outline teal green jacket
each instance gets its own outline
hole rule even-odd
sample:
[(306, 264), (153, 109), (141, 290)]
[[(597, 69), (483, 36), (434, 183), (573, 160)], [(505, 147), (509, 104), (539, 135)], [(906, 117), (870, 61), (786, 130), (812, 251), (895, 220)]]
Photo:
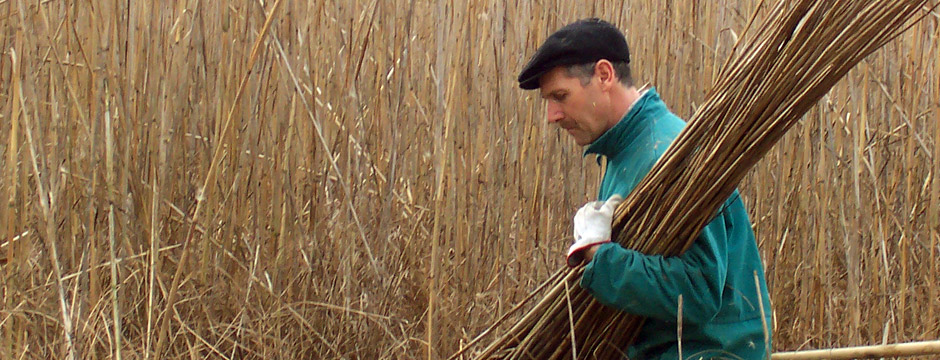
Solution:
[[(678, 295), (683, 295), (682, 355), (686, 359), (761, 359), (766, 358), (764, 329), (759, 302), (763, 301), (767, 322), (771, 325), (769, 297), (759, 254), (749, 218), (736, 190), (697, 238), (689, 250), (680, 256), (670, 257), (643, 254), (612, 243), (601, 245), (585, 269), (581, 283), (600, 303), (626, 312), (647, 317), (638, 339), (626, 352), (630, 359), (678, 359), (677, 326)], [(607, 158), (606, 170), (597, 199), (604, 200), (614, 194), (628, 195), (648, 172), (685, 125), (684, 121), (669, 111), (653, 88), (641, 97), (620, 122), (588, 146), (585, 153), (599, 154)]]

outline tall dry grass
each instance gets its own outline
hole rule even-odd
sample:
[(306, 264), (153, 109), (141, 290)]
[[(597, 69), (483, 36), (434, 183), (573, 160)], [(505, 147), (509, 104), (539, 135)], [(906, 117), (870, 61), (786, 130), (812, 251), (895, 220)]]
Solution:
[[(0, 0), (0, 6), (0, 298), (0, 358), (436, 358), (449, 355), (514, 306), (561, 265), (573, 210), (593, 196), (600, 171), (566, 136), (545, 123), (537, 94), (516, 89), (515, 74), (535, 48), (552, 30), (576, 18), (600, 15), (623, 28), (634, 53), (636, 79), (652, 83), (679, 116), (687, 117), (702, 99), (759, 1), (695, 2), (637, 1), (553, 2), (284, 1), (275, 12), (273, 1), (85, 2)], [(854, 70), (767, 156), (741, 185), (761, 247), (774, 306), (776, 350), (929, 339), (940, 336), (938, 285), (940, 130), (940, 14), (935, 13)], [(266, 18), (273, 25), (260, 37)]]

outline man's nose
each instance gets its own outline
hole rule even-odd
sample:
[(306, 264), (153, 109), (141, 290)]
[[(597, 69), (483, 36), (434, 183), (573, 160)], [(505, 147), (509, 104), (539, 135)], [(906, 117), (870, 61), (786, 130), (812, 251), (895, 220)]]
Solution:
[(546, 116), (548, 123), (556, 123), (564, 118), (564, 114), (559, 105), (549, 100), (547, 107)]

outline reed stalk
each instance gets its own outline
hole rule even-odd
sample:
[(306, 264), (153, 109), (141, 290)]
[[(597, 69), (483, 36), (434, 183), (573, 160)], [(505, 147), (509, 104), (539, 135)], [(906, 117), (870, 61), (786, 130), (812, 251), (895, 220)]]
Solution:
[(851, 347), (845, 348), (811, 350), (774, 353), (771, 359), (776, 360), (795, 360), (828, 359), (834, 360), (845, 359), (865, 359), (891, 357), (922, 356), (940, 355), (940, 341), (922, 341), (920, 342), (915, 342), (881, 345)]

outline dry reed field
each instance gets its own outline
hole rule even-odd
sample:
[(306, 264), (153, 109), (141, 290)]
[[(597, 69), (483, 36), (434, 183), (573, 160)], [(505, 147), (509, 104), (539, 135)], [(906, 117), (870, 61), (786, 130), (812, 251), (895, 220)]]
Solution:
[[(635, 80), (652, 84), (676, 113), (686, 119), (701, 104), (751, 15), (764, 16), (775, 1), (433, 1), (182, 1), (170, 2), (0, 0), (0, 280), (0, 359), (90, 359), (235, 358), (378, 359), (447, 358), (521, 301), (563, 264), (574, 211), (595, 195), (600, 169), (566, 135), (546, 123), (538, 93), (518, 90), (515, 76), (542, 40), (564, 23), (590, 16), (603, 17), (623, 29), (631, 48)], [(850, 71), (754, 169), (740, 185), (760, 245), (773, 305), (775, 351), (937, 339), (940, 335), (940, 213), (940, 13), (923, 10), (924, 20)]]

